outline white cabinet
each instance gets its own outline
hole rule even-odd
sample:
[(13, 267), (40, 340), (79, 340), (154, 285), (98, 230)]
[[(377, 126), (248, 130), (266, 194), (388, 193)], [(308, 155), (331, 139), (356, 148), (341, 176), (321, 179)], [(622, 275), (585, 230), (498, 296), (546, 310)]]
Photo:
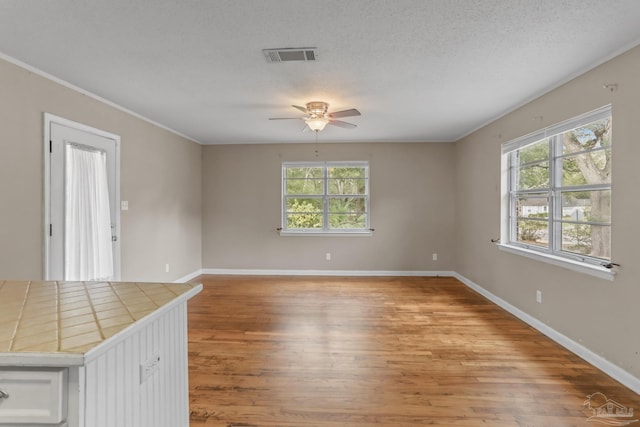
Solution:
[[(3, 362), (0, 353), (0, 388), (8, 397), (0, 398), (0, 427), (189, 427), (187, 321), (187, 307), (185, 302), (158, 310), (100, 345), (85, 353), (81, 360), (67, 359), (68, 365), (60, 366), (66, 359), (65, 355), (32, 357), (31, 366), (23, 366), (30, 358), (22, 355)], [(46, 368), (47, 363), (54, 364)]]
[[(96, 300), (104, 301), (105, 292), (120, 295), (109, 297), (116, 304), (126, 305), (123, 301), (129, 301), (129, 309), (114, 314), (112, 309), (105, 309), (80, 323), (86, 313), (76, 314), (76, 309), (69, 309), (70, 318), (78, 318), (64, 327), (64, 319), (54, 333), (56, 338), (67, 336), (67, 340), (82, 347), (73, 347), (64, 340), (59, 340), (58, 349), (68, 345), (70, 349), (57, 351), (4, 351), (0, 344), (0, 427), (189, 427), (187, 320), (187, 300), (202, 290), (202, 285), (148, 284), (142, 285), (126, 283), (91, 287), (90, 284), (79, 286), (82, 296), (93, 290)], [(18, 327), (9, 322), (0, 323), (0, 333), (3, 325), (10, 336), (17, 330), (27, 330), (33, 324), (20, 317)], [(63, 295), (76, 295), (78, 284), (69, 283)], [(87, 332), (80, 328), (88, 324), (93, 331)], [(104, 319), (104, 323), (91, 323), (91, 319)], [(56, 285), (61, 289), (65, 288), (64, 282)], [(141, 304), (139, 294), (146, 298)], [(125, 317), (125, 323), (115, 323)], [(42, 297), (36, 295), (39, 305)], [(30, 286), (21, 286), (19, 291)]]
[(0, 368), (0, 425), (18, 425), (33, 424), (41, 426), (64, 426), (67, 416), (67, 406), (68, 368), (62, 368), (42, 369)]

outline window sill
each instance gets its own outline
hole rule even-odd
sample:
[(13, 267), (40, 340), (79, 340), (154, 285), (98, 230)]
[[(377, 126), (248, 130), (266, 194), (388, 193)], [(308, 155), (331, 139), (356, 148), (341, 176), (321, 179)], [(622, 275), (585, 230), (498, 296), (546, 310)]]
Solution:
[(533, 250), (505, 244), (498, 244), (499, 249), (503, 251), (522, 256), (572, 270), (578, 272), (586, 274), (603, 279), (612, 281), (615, 275), (615, 271), (604, 267), (572, 260), (549, 254), (543, 253)]
[(316, 237), (365, 237), (372, 236), (373, 232), (368, 230), (362, 231), (343, 231), (345, 232), (335, 231), (326, 232), (322, 231), (289, 231), (281, 230), (279, 232), (280, 236), (289, 237), (307, 237), (311, 236)]

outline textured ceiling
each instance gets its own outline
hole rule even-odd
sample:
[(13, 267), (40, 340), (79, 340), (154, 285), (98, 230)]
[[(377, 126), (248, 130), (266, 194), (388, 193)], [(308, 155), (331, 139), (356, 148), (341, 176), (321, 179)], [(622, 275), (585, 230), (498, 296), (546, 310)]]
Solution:
[[(555, 86), (640, 43), (640, 0), (225, 0), (180, 1), (152, 0), (0, 0), (0, 52), (205, 144), (285, 142), (313, 141), (312, 132), (302, 133), (303, 121), (267, 121), (269, 117), (300, 116), (290, 105), (320, 100), (330, 103), (330, 111), (358, 108), (363, 116), (344, 119), (359, 126), (352, 130), (328, 126), (320, 135), (320, 141), (454, 141)], [(318, 62), (268, 64), (260, 50), (280, 47), (318, 47)]]

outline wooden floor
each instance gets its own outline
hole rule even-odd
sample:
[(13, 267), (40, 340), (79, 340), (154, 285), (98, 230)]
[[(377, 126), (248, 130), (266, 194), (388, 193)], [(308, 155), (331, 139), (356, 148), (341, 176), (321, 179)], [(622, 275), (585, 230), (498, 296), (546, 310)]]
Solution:
[(205, 290), (189, 302), (189, 350), (191, 427), (311, 426), (341, 426), (352, 427), (379, 426), (584, 426), (605, 425), (586, 421), (593, 412), (583, 405), (587, 395), (599, 392), (640, 414), (640, 397), (452, 278), (341, 278), (204, 276), (199, 279)]

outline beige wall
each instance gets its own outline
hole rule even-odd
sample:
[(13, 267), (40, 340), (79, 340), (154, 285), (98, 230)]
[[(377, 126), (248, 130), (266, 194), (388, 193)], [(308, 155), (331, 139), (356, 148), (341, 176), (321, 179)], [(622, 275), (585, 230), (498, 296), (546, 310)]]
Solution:
[[(117, 134), (121, 136), (121, 199), (129, 201), (130, 210), (122, 213), (122, 280), (159, 281), (174, 280), (199, 269), (201, 257), (201, 146), (73, 90), (41, 77), (0, 59), (0, 276), (4, 279), (38, 279), (43, 277), (43, 113), (47, 112)], [(165, 273), (165, 263), (170, 263), (171, 273)]]
[[(640, 48), (635, 48), (511, 113), (456, 143), (456, 167), (457, 245), (456, 270), (479, 285), (640, 378), (640, 335), (636, 329), (640, 322), (640, 264), (638, 260), (640, 236), (640, 175), (637, 163), (640, 155)], [(501, 251), (490, 243), (490, 239), (500, 236), (500, 155), (501, 143), (610, 103), (613, 110), (613, 218), (612, 259), (623, 266), (612, 282)], [(612, 93), (602, 87), (606, 83), (618, 83), (618, 90)], [(537, 304), (534, 297), (538, 289), (543, 292), (543, 304)]]
[[(318, 161), (365, 160), (370, 162), (371, 224), (375, 231), (371, 237), (284, 237), (275, 232), (281, 221), (281, 166), (283, 161), (316, 161), (312, 144), (227, 145), (204, 147), (203, 160), (203, 267), (226, 269), (266, 269), (385, 270), (449, 270), (453, 269), (454, 197), (453, 169), (455, 147), (451, 144), (320, 144)], [(324, 255), (329, 251), (333, 259), (327, 262)], [(439, 257), (438, 262), (431, 261), (434, 251)]]

